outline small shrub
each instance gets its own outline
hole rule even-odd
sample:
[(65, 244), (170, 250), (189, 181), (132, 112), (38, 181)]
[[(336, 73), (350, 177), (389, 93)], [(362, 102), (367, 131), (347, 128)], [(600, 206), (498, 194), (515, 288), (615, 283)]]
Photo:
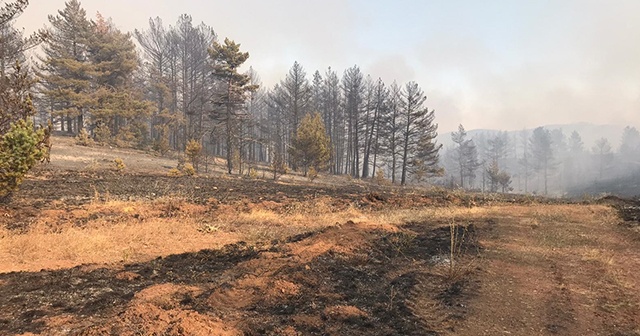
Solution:
[(33, 124), (30, 120), (21, 120), (11, 125), (10, 130), (0, 138), (0, 197), (4, 197), (16, 189), (22, 182), (27, 172), (41, 160), (45, 157), (47, 149), (44, 145), (45, 133), (43, 129), (35, 130)]
[(379, 185), (388, 185), (390, 184), (388, 180), (386, 179), (384, 175), (384, 171), (380, 170), (377, 170), (374, 178), (375, 182)]
[(308, 177), (309, 181), (313, 181), (318, 177), (318, 173), (316, 169), (314, 167), (310, 167), (307, 174), (307, 179)]
[(124, 163), (123, 159), (119, 158), (115, 158), (113, 162), (114, 162), (114, 166), (115, 170), (119, 172), (123, 172), (126, 167), (125, 163)]
[(94, 141), (86, 130), (86, 129), (82, 128), (76, 138), (76, 143), (77, 145), (90, 147), (94, 145), (95, 143)]
[(181, 155), (176, 159), (178, 160), (177, 169), (181, 171), (183, 170), (185, 165), (187, 162), (187, 160), (185, 156)]
[(249, 178), (253, 179), (257, 179), (258, 178), (258, 174), (256, 169), (252, 167), (249, 170)]
[(95, 128), (94, 132), (95, 136), (95, 140), (97, 143), (104, 144), (108, 144), (111, 139), (111, 131), (107, 124), (101, 123)]
[(160, 155), (164, 156), (165, 155), (169, 152), (170, 148), (170, 146), (168, 138), (164, 136), (161, 137), (161, 138), (155, 141), (154, 141), (152, 149), (160, 153)]
[(174, 177), (178, 177), (182, 176), (182, 172), (178, 169), (177, 168), (173, 168), (168, 172), (168, 176)]
[(198, 141), (193, 139), (189, 140), (186, 146), (185, 150), (185, 154), (189, 160), (192, 166), (198, 171), (198, 167), (203, 148), (202, 144)]
[(185, 173), (183, 174), (189, 176), (193, 176), (196, 174), (196, 170), (195, 169), (191, 163), (185, 163), (182, 169), (182, 173)]

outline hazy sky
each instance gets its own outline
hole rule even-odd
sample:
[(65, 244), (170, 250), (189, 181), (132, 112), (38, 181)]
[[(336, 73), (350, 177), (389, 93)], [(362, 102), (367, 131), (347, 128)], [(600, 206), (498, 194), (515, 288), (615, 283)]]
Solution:
[[(518, 129), (546, 124), (585, 122), (640, 126), (640, 0), (504, 0), (500, 1), (454, 0), (375, 1), (367, 0), (342, 1), (338, 0), (240, 0), (232, 1), (204, 0), (83, 0), (82, 4), (92, 18), (98, 10), (123, 30), (145, 29), (150, 17), (160, 16), (167, 24), (173, 24), (181, 13), (191, 14), (196, 23), (204, 22), (214, 28), (219, 37), (235, 39), (251, 56), (248, 63), (258, 71), (265, 85), (270, 86), (281, 80), (296, 59), (302, 64), (310, 78), (315, 69), (323, 72), (329, 66), (341, 72), (356, 63), (365, 72), (390, 84), (394, 79), (401, 83), (412, 80), (419, 83), (428, 95), (428, 107), (435, 109), (441, 132), (450, 131), (462, 122), (467, 129), (483, 128)], [(17, 23), (28, 31), (44, 26), (48, 15), (64, 7), (64, 0), (31, 0), (31, 5)]]

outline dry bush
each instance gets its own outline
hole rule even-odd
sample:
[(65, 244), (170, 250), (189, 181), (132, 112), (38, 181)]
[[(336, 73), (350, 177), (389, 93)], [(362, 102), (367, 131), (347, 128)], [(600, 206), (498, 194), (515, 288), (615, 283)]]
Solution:
[(257, 179), (258, 178), (258, 174), (257, 170), (253, 167), (251, 167), (248, 174), (249, 178), (253, 179)]
[(173, 168), (168, 171), (167, 175), (173, 177), (178, 177), (182, 176), (182, 172), (178, 169), (177, 168)]
[[(43, 212), (26, 233), (16, 233), (0, 228), (0, 272), (23, 270), (37, 271), (43, 268), (67, 268), (82, 264), (124, 262), (139, 262), (171, 254), (199, 251), (204, 248), (217, 248), (238, 240), (237, 234), (221, 230), (212, 234), (201, 232), (201, 224), (206, 217), (207, 206), (184, 203), (181, 199), (168, 198), (151, 202), (98, 201), (71, 212), (64, 210), (51, 210)], [(78, 222), (85, 223), (78, 227)]]
[(77, 145), (90, 147), (94, 145), (95, 145), (95, 143), (88, 132), (83, 128), (76, 137), (75, 140), (75, 144)]
[(319, 175), (317, 170), (313, 167), (310, 167), (307, 173), (307, 177), (309, 181), (313, 182)]
[(192, 164), (190, 163), (185, 163), (182, 169), (182, 173), (187, 176), (192, 176), (196, 175), (196, 170)]
[(94, 131), (95, 137), (95, 141), (100, 144), (104, 145), (108, 144), (111, 140), (111, 131), (109, 127), (109, 126), (104, 123), (101, 123), (96, 127)]
[(391, 181), (385, 178), (384, 173), (381, 169), (377, 169), (379, 170), (376, 170), (376, 174), (374, 179), (377, 185), (387, 186), (391, 185)]
[(201, 143), (194, 139), (190, 139), (186, 145), (185, 154), (189, 160), (193, 168), (197, 171), (199, 167), (199, 162), (201, 158), (202, 154), (203, 147)]
[(118, 172), (122, 173), (125, 170), (126, 166), (122, 158), (115, 158), (113, 161), (114, 165), (114, 169)]

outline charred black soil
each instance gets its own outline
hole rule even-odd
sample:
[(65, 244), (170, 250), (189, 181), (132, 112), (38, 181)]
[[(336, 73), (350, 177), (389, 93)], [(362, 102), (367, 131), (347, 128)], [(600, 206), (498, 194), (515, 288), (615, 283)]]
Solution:
[[(331, 249), (306, 263), (285, 262), (271, 271), (269, 278), (285, 283), (295, 284), (296, 290), (291, 295), (263, 294), (239, 310), (241, 318), (236, 327), (247, 335), (277, 334), (289, 326), (306, 335), (347, 334), (352, 335), (425, 335), (425, 325), (411, 308), (412, 288), (427, 277), (437, 290), (428, 295), (442, 304), (444, 314), (464, 318), (464, 307), (472, 292), (474, 279), (471, 275), (463, 281), (452, 282), (440, 273), (434, 271), (438, 257), (449, 254), (449, 228), (437, 228), (424, 224), (415, 224), (409, 229), (393, 233), (376, 230), (366, 233), (366, 247), (347, 253)], [(90, 333), (98, 326), (108, 326), (111, 319), (116, 319), (126, 311), (136, 294), (154, 285), (167, 284), (195, 286), (202, 290), (196, 295), (184, 295), (180, 299), (179, 310), (193, 311), (205, 316), (224, 319), (228, 308), (210, 304), (212, 294), (231, 288), (239, 281), (253, 275), (257, 270), (246, 265), (250, 260), (258, 261), (266, 254), (285, 260), (292, 256), (291, 244), (300, 244), (323, 235), (339, 233), (342, 228), (332, 228), (321, 232), (293, 239), (288, 243), (253, 248), (242, 243), (228, 246), (221, 250), (209, 250), (160, 258), (147, 263), (131, 264), (116, 269), (82, 266), (64, 270), (29, 273), (12, 273), (0, 275), (0, 301), (4, 302), (0, 316), (0, 334), (48, 333), (47, 321), (59, 316), (72, 316), (70, 324), (74, 334)], [(475, 238), (476, 226), (466, 227), (468, 251), (480, 251)], [(83, 326), (82, 320), (92, 320), (92, 326)]]

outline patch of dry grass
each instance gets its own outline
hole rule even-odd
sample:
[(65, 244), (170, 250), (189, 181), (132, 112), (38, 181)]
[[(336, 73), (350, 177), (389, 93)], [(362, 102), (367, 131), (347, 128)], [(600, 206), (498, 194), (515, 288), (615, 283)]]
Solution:
[(87, 228), (69, 227), (57, 233), (37, 229), (25, 234), (14, 234), (6, 231), (1, 233), (0, 256), (0, 272), (23, 270), (35, 271), (44, 268), (57, 268), (89, 263), (106, 263), (144, 261), (158, 256), (199, 250), (205, 248), (216, 248), (238, 240), (235, 234), (227, 232), (220, 232), (215, 235), (205, 234), (199, 231), (196, 223), (192, 221), (182, 221), (155, 219), (144, 224), (128, 222), (107, 226)]
[(0, 272), (23, 270), (35, 271), (45, 268), (59, 268), (91, 263), (108, 263), (144, 261), (159, 256), (200, 250), (204, 248), (217, 248), (239, 240), (238, 235), (232, 232), (217, 232), (213, 234), (202, 233), (201, 226), (205, 215), (204, 206), (184, 203), (180, 200), (164, 200), (145, 203), (114, 201), (90, 204), (85, 207), (71, 211), (51, 210), (43, 212), (26, 233), (17, 233), (2, 229), (0, 233)]
[(311, 201), (288, 204), (285, 209), (256, 206), (241, 210), (233, 206), (212, 204), (193, 204), (180, 197), (167, 197), (151, 201), (124, 201), (112, 200), (106, 195), (96, 195), (92, 203), (72, 209), (52, 209), (41, 212), (25, 234), (4, 230), (0, 231), (0, 272), (24, 270), (35, 271), (45, 268), (54, 269), (96, 263), (142, 262), (159, 256), (195, 251), (207, 248), (216, 248), (239, 241), (246, 241), (252, 243), (286, 239), (291, 236), (351, 221), (378, 228), (382, 225), (398, 226), (410, 222), (440, 221), (455, 217), (469, 218), (483, 216), (486, 210), (478, 208), (426, 208), (419, 210), (404, 210), (373, 212), (359, 210), (352, 206), (336, 210), (332, 199), (318, 199)]
[[(331, 198), (287, 204), (285, 208), (265, 205), (252, 205), (247, 209), (229, 205), (218, 205), (215, 200), (212, 204), (193, 204), (180, 197), (167, 197), (151, 201), (111, 201), (107, 195), (97, 195), (93, 203), (74, 209), (46, 210), (41, 213), (26, 233), (20, 234), (2, 229), (0, 233), (0, 272), (23, 270), (39, 270), (43, 268), (59, 268), (91, 263), (139, 262), (166, 255), (219, 247), (239, 241), (252, 243), (286, 239), (291, 236), (351, 221), (373, 228), (388, 227), (399, 227), (407, 223), (430, 225), (449, 225), (452, 221), (464, 223), (493, 217), (497, 215), (518, 217), (537, 223), (556, 222), (568, 215), (573, 221), (580, 221), (582, 216), (591, 212), (605, 218), (612, 216), (605, 207), (589, 206), (589, 211), (577, 210), (572, 206), (541, 206), (531, 207), (521, 206), (469, 207), (433, 207), (418, 209), (374, 211), (364, 211), (351, 206), (337, 210)], [(547, 235), (552, 234), (554, 230), (545, 230)]]

